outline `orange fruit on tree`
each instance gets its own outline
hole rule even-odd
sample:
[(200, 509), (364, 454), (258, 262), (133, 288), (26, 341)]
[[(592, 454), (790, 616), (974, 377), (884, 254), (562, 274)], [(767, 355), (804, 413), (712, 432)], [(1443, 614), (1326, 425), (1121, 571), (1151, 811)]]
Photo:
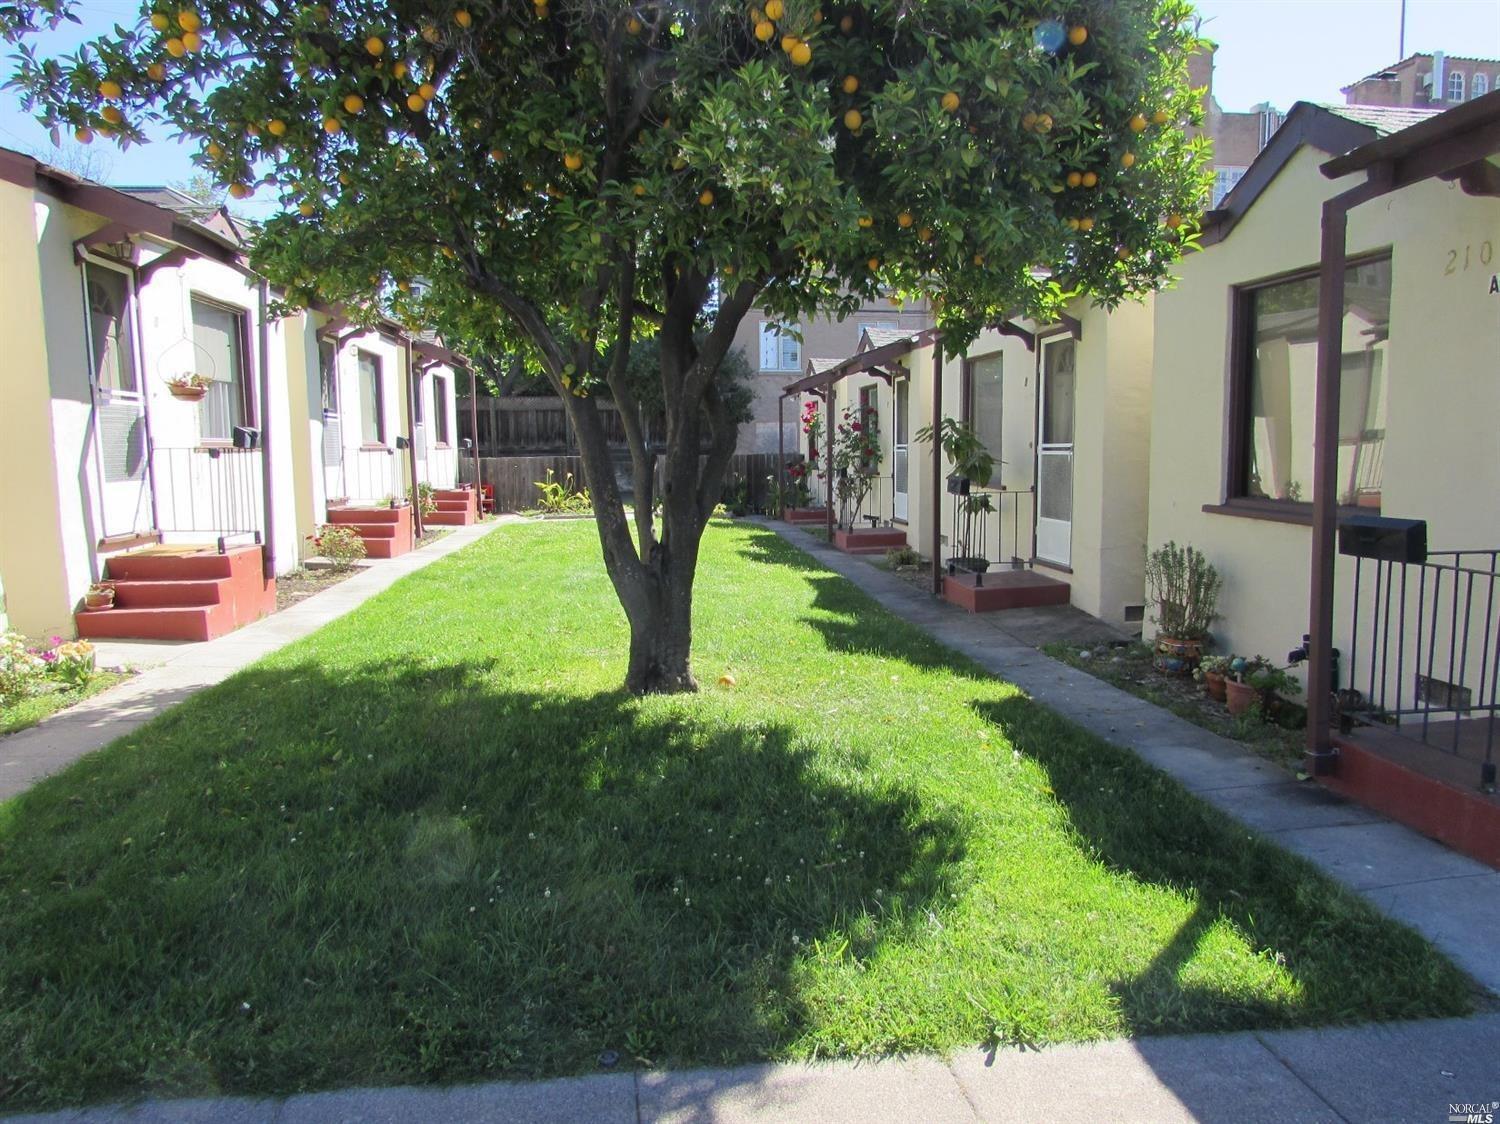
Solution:
[(976, 253), (973, 257), (973, 264), (977, 267), (982, 267), (985, 263), (985, 256), (981, 253)]
[(1130, 118), (1129, 123), (1129, 128), (1134, 132), (1139, 133), (1144, 131), (1147, 126), (1147, 120), (1143, 114), (1137, 113)]
[(310, 217), (315, 214), (316, 210), (315, 206), (309, 202), (305, 201), (299, 204), (298, 211), (305, 217)]
[(1098, 175), (1092, 171), (1084, 172), (1081, 178), (1083, 188), (1094, 188), (1098, 183)]
[(251, 188), (244, 184), (238, 182), (230, 185), (229, 189), (229, 194), (236, 199), (242, 199), (247, 198), (252, 193)]
[(1021, 117), (1021, 124), (1023, 129), (1029, 131), (1034, 128), (1038, 119), (1038, 115), (1032, 111), (1028, 111)]
[(205, 152), (208, 157), (213, 160), (218, 160), (223, 156), (224, 152), (223, 148), (218, 144), (214, 142), (210, 142), (206, 147)]
[(285, 122), (279, 119), (272, 119), (267, 124), (267, 131), (273, 135), (279, 137), (284, 135), (287, 131), (287, 126)]
[(405, 61), (397, 60), (392, 67), (392, 73), (395, 78), (399, 80), (406, 76), (409, 68)]
[(365, 42), (365, 48), (368, 54), (378, 57), (384, 53), (385, 45), (383, 41), (380, 37), (372, 35)]
[(1169, 119), (1168, 113), (1165, 110), (1157, 109), (1152, 116), (1152, 122), (1158, 125), (1166, 124)]
[(868, 215), (860, 215), (857, 221), (858, 225), (861, 229), (870, 229), (873, 225), (873, 218)]
[(119, 83), (109, 79), (100, 82), (98, 86), (98, 92), (101, 97), (110, 100), (115, 100), (120, 98), (123, 94), (123, 90)]
[(775, 35), (776, 30), (774, 24), (763, 20), (756, 24), (754, 30), (755, 37), (761, 42), (769, 42)]
[(647, 193), (646, 187), (642, 184), (634, 184), (633, 190), (633, 194), (638, 198), (644, 197)]
[(843, 93), (851, 95), (857, 92), (860, 86), (859, 79), (853, 75), (847, 75), (842, 82)]
[(875, 271), (879, 269), (880, 265), (880, 260), (875, 257), (871, 257), (867, 262), (868, 269), (871, 271)]
[(948, 91), (941, 97), (941, 106), (944, 111), (951, 114), (956, 112), (960, 105), (960, 97), (955, 91)]
[(1121, 165), (1125, 168), (1130, 168), (1136, 163), (1136, 157), (1133, 152), (1127, 151), (1121, 157)]
[(1066, 180), (1067, 186), (1071, 188), (1076, 188), (1080, 186), (1082, 182), (1082, 174), (1076, 170), (1068, 173)]
[(1092, 230), (1096, 221), (1092, 217), (1086, 216), (1078, 219), (1078, 228), (1085, 232)]
[(165, 31), (170, 25), (170, 19), (165, 13), (159, 12), (153, 12), (149, 20), (151, 27), (158, 31)]
[(781, 48), (785, 53), (790, 54), (800, 41), (798, 37), (791, 34), (787, 34), (781, 38)]
[(365, 104), (364, 100), (360, 95), (351, 93), (345, 96), (342, 103), (345, 111), (351, 114), (356, 114), (363, 110)]
[(408, 109), (414, 112), (422, 112), (425, 108), (427, 104), (427, 100), (418, 93), (413, 93), (407, 97), (406, 102)]
[(201, 35), (196, 32), (184, 32), (181, 41), (184, 47), (187, 52), (195, 53), (201, 50), (203, 43)]
[(456, 259), (456, 253), (450, 246), (444, 246), (442, 249), (443, 256), (450, 259)]
[(91, 143), (94, 137), (93, 131), (86, 127), (80, 127), (74, 130), (74, 138), (78, 143), (87, 145)]
[(1174, 230), (1180, 227), (1183, 222), (1183, 218), (1181, 214), (1175, 212), (1168, 215), (1165, 221), (1165, 225), (1169, 228)]
[(339, 133), (342, 127), (341, 122), (335, 117), (331, 115), (323, 117), (322, 127), (326, 133), (331, 135)]
[(1129, 259), (1131, 255), (1129, 248), (1122, 246), (1117, 248), (1116, 253), (1117, 259), (1121, 261), (1125, 261)]
[(148, 77), (157, 82), (165, 81), (166, 76), (166, 69), (163, 63), (155, 62), (147, 65), (146, 72)]
[(930, 241), (934, 234), (933, 230), (929, 227), (923, 226), (918, 232), (918, 239), (924, 243)]
[(429, 82), (424, 82), (419, 87), (417, 93), (426, 101), (430, 101), (435, 98), (436, 90), (434, 85)]
[(434, 24), (426, 23), (421, 27), (420, 34), (423, 40), (431, 44), (435, 44), (439, 41), (441, 32)]
[(1066, 221), (1067, 226), (1072, 230), (1076, 231), (1080, 229), (1080, 223), (1079, 219), (1070, 217)]
[(764, 13), (767, 19), (774, 21), (782, 19), (784, 15), (784, 0), (766, 0), (764, 7)]
[(564, 157), (565, 167), (570, 171), (578, 171), (583, 167), (584, 161), (583, 155), (578, 152), (567, 152)]
[(196, 12), (190, 9), (184, 9), (178, 12), (178, 25), (186, 32), (194, 32), (199, 30), (202, 25), (201, 19)]
[(1044, 113), (1040, 113), (1036, 119), (1035, 126), (1038, 132), (1046, 133), (1052, 129), (1054, 122), (1050, 114)]
[[(465, 9), (460, 9), (454, 13), (454, 22), (459, 26), (463, 28), (469, 28), (472, 24), (472, 15)], [(544, 7), (544, 5), (538, 5), (538, 7)]]
[(182, 39), (177, 37), (172, 37), (167, 39), (164, 45), (168, 54), (175, 58), (180, 58), (184, 56), (186, 52), (186, 48)]
[(813, 54), (811, 46), (805, 42), (799, 42), (790, 53), (791, 60), (795, 66), (805, 66), (809, 64)]
[(1089, 34), (1085, 25), (1075, 25), (1069, 29), (1067, 36), (1069, 43), (1075, 46), (1081, 46), (1087, 39)]
[(853, 16), (846, 14), (841, 19), (839, 25), (840, 29), (844, 34), (848, 34), (853, 31), (855, 24)]
[(112, 105), (105, 105), (100, 112), (102, 118), (111, 124), (119, 125), (123, 120), (123, 114), (120, 109)]
[(633, 36), (638, 36), (644, 29), (644, 25), (641, 20), (632, 15), (627, 21), (626, 26), (627, 33)]
[(902, 229), (906, 229), (912, 226), (914, 219), (910, 212), (904, 211), (899, 213), (897, 218), (898, 224)]
[(711, 206), (715, 200), (714, 192), (710, 189), (704, 189), (698, 198), (698, 202), (704, 207)]
[(501, 161), (504, 157), (503, 151), (497, 148), (489, 151), (488, 155), (493, 160), (497, 162)]
[(863, 122), (863, 117), (860, 111), (856, 109), (850, 109), (844, 114), (843, 121), (846, 128), (853, 132), (857, 132), (861, 129)]

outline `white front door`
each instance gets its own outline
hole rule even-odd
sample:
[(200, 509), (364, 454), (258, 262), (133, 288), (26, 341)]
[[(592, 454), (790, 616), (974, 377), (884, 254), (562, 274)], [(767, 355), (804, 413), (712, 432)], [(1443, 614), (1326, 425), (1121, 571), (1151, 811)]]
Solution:
[(89, 260), (83, 264), (83, 276), (86, 335), (93, 414), (93, 459), (99, 486), (99, 539), (151, 532), (154, 528), (144, 387), (136, 337), (134, 279), (128, 271)]
[(909, 498), (909, 401), (910, 379), (901, 379), (894, 384), (895, 413), (893, 439), (893, 515), (896, 520), (908, 520)]
[(1074, 426), (1076, 385), (1076, 342), (1069, 336), (1044, 342), (1041, 359), (1041, 404), (1038, 443), (1037, 512), (1036, 554), (1039, 559), (1066, 566), (1071, 564), (1071, 535), (1073, 492)]

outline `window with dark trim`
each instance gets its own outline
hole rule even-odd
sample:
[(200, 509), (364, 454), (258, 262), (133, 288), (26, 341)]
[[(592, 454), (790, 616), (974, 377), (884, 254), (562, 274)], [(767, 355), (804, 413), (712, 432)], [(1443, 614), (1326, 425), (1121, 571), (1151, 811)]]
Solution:
[[(1310, 271), (1235, 290), (1232, 341), (1228, 491), (1229, 499), (1296, 509), (1311, 503), (1317, 362), (1318, 275)], [(1338, 503), (1379, 511), (1388, 386), (1391, 260), (1388, 254), (1352, 261), (1346, 272), (1341, 374)]]
[(334, 342), (328, 339), (318, 339), (319, 363), (319, 376), (322, 412), (326, 416), (336, 416), (339, 412), (339, 396), (337, 362), (337, 348)]
[(422, 425), (425, 421), (425, 411), (424, 388), (425, 376), (419, 370), (411, 381), (412, 393), (412, 405), (413, 421), (415, 425)]
[(448, 408), (448, 379), (444, 376), (433, 375), (432, 379), (434, 406), (435, 437), (439, 445), (450, 445), (450, 426)]
[(245, 310), (213, 302), (194, 294), (190, 297), (194, 350), (198, 373), (208, 377), (210, 385), (200, 404), (200, 439), (210, 442), (229, 442), (236, 426), (255, 426), (254, 400), (247, 375), (249, 367), (247, 314)]
[(385, 393), (382, 362), (379, 356), (368, 351), (361, 349), (357, 351), (361, 421), (361, 439), (365, 445), (385, 445), (385, 430), (384, 403)]
[[(877, 408), (878, 398), (876, 385), (868, 384), (859, 388), (858, 396), (858, 420), (862, 431), (867, 437), (879, 434), (879, 420)], [(860, 458), (860, 471), (866, 475), (873, 475), (879, 471), (879, 457), (866, 455)]]
[(1003, 355), (998, 353), (964, 361), (961, 383), (961, 416), (963, 421), (977, 436), (998, 466), (1002, 458), (1003, 428)]

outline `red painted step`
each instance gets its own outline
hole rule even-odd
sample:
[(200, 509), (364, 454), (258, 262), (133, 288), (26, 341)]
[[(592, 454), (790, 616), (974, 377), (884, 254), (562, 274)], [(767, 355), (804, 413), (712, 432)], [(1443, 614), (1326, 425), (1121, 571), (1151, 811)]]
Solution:
[(115, 609), (204, 606), (218, 605), (224, 601), (225, 586), (229, 585), (229, 579), (201, 580), (116, 580), (112, 582), (116, 592)]
[(114, 555), (106, 562), (106, 576), (116, 589), (116, 606), (106, 610), (83, 610), (74, 615), (78, 635), (88, 638), (201, 641), (215, 638), (275, 611), (276, 581), (264, 578), (262, 550), (256, 546), (245, 546), (221, 553), (211, 550), (174, 550), (160, 547)]
[(226, 605), (140, 608), (114, 608), (106, 610), (83, 610), (76, 614), (75, 620), (78, 636), (90, 639), (148, 639), (190, 641), (206, 641), (234, 630), (232, 613)]
[(836, 529), (834, 533), (834, 545), (846, 553), (861, 555), (883, 554), (892, 548), (906, 546), (907, 540), (905, 532), (898, 529), (879, 529), (858, 528), (851, 530)]
[(396, 557), (411, 550), (414, 546), (412, 509), (409, 505), (400, 507), (341, 507), (328, 509), (328, 522), (350, 527), (358, 533), (365, 542), (367, 557), (381, 559)]
[(1029, 570), (997, 569), (980, 575), (964, 572), (944, 576), (942, 598), (971, 612), (984, 612), (1053, 605), (1067, 605), (1070, 600), (1070, 584)]
[(373, 507), (330, 507), (328, 511), (328, 522), (338, 524), (367, 524), (383, 523), (398, 524), (404, 512), (409, 520), (409, 508)]
[(472, 511), (467, 509), (455, 511), (441, 510), (423, 516), (424, 525), (433, 526), (466, 526), (477, 522), (477, 517)]

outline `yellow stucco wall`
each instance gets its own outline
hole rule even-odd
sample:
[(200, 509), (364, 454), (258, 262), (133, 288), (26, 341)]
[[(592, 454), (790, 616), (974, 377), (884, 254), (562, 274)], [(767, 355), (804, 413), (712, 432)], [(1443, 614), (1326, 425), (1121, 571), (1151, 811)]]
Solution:
[(6, 361), (0, 365), (0, 543), (0, 572), (3, 576), (7, 625), (35, 638), (56, 633), (71, 635), (72, 622), (59, 513), (56, 458), (54, 454), (48, 348), (43, 305), (44, 279), (38, 260), (39, 225), (49, 217), (32, 190), (0, 181), (0, 291), (0, 337), (6, 340)]
[[(1225, 499), (1231, 287), (1318, 263), (1320, 201), (1356, 183), (1356, 177), (1331, 183), (1317, 171), (1327, 154), (1305, 148), (1290, 161), (1225, 241), (1188, 257), (1179, 266), (1180, 284), (1157, 298), (1150, 465), (1149, 542), (1191, 543), (1204, 551), (1225, 576), (1216, 636), (1221, 650), (1282, 658), (1307, 629), (1311, 529), (1204, 512), (1202, 507)], [(1384, 452), (1383, 515), (1427, 519), (1433, 550), (1500, 545), (1500, 465), (1494, 423), (1500, 412), (1500, 297), (1488, 293), (1490, 278), (1500, 266), (1500, 201), (1467, 196), (1456, 187), (1433, 180), (1366, 204), (1350, 214), (1348, 245), (1350, 253), (1391, 249), (1392, 271), (1387, 433)], [(1347, 650), (1351, 567), (1340, 560), (1336, 642)]]
[[(305, 538), (316, 531), (316, 499), (322, 488), (322, 469), (321, 448), (321, 404), (319, 394), (315, 332), (311, 313), (303, 311), (282, 319), (285, 368), (288, 392), (289, 443), (296, 536), (300, 557)], [(312, 423), (315, 409), (318, 423)]]

